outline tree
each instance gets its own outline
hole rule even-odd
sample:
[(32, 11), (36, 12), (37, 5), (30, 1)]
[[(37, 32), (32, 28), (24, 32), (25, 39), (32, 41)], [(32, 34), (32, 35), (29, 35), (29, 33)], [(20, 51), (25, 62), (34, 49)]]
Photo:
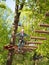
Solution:
[[(21, 30), (21, 27), (18, 27), (18, 22), (22, 23), (22, 25), (24, 28), (25, 33), (29, 34), (31, 37), (31, 35), (34, 36), (44, 36), (48, 39), (45, 41), (41, 41), (44, 43), (41, 45), (39, 45), (37, 50), (36, 50), (39, 54), (39, 52), (43, 55), (45, 56), (45, 54), (47, 59), (49, 56), (48, 52), (49, 54), (49, 36), (46, 34), (47, 35), (43, 34), (39, 34), (34, 32), (34, 30), (38, 29), (41, 30), (42, 29), (43, 30), (47, 30), (48, 32), (49, 28), (42, 28), (37, 24), (44, 23), (49, 23), (49, 17), (47, 16), (46, 15), (46, 14), (49, 10), (49, 0), (43, 0), (45, 1), (41, 0), (25, 0), (25, 4), (23, 0), (19, 1), (21, 0), (16, 0), (16, 1), (15, 4), (16, 2), (15, 16), (16, 17), (12, 17), (11, 16), (11, 15), (13, 16), (13, 14), (11, 14), (13, 12), (10, 11), (9, 13), (9, 15), (8, 13), (5, 17), (5, 14), (8, 12), (5, 12), (10, 10), (10, 9), (7, 8), (5, 4), (1, 2), (0, 7), (0, 11), (2, 11), (0, 14), (0, 22), (1, 20), (0, 25), (1, 26), (0, 29), (1, 29), (0, 36), (1, 36), (0, 41), (1, 44), (0, 47), (2, 47), (6, 44), (5, 43), (9, 44), (9, 40), (10, 42), (10, 44), (15, 45), (16, 43), (16, 38), (18, 38), (14, 35)], [(9, 51), (9, 54), (7, 59), (7, 63), (6, 64), (8, 65), (9, 62), (9, 65), (12, 64), (13, 57), (14, 53), (14, 50), (11, 51), (13, 52)], [(8, 37), (9, 33), (11, 34), (11, 32), (9, 32), (9, 29), (11, 29), (11, 22), (10, 17), (11, 17), (12, 21), (13, 19), (12, 18), (14, 18), (14, 23), (12, 24), (14, 24), (12, 30), (13, 31), (12, 34), (11, 38), (13, 39), (11, 42)], [(31, 55), (33, 55), (34, 52), (30, 53), (32, 54), (30, 55), (31, 54), (28, 55), (27, 53), (25, 56), (27, 55), (27, 57), (25, 61), (24, 64), (26, 61), (26, 65), (28, 61), (28, 65), (30, 61), (29, 60), (30, 58), (29, 57), (31, 57)], [(2, 52), (5, 60), (5, 57), (7, 57), (7, 56), (4, 56), (8, 54), (5, 52), (6, 53)], [(3, 62), (4, 60), (1, 60), (0, 63), (3, 65)], [(29, 40), (33, 41), (35, 40), (33, 40), (31, 40), (29, 37)], [(14, 58), (14, 62), (16, 62), (16, 61)], [(38, 40), (36, 40), (36, 41), (40, 41)], [(1, 54), (0, 57), (2, 57)], [(18, 55), (14, 56), (16, 57)], [(21, 7), (22, 5), (22, 9)], [(8, 24), (7, 22), (8, 20)], [(17, 30), (18, 28), (18, 32)], [(27, 59), (28, 58), (29, 58), (29, 59)]]
[[(9, 22), (12, 21), (9, 18), (10, 15), (12, 14), (12, 11), (6, 6), (6, 3), (4, 1), (0, 2), (0, 42), (1, 44), (0, 44), (0, 63), (2, 65), (5, 64), (7, 55), (6, 54), (7, 54), (7, 51), (4, 51), (4, 48), (3, 47), (5, 44), (9, 43), (10, 40), (9, 40), (9, 35), (10, 35), (11, 29), (8, 28), (11, 28), (10, 26), (12, 25), (9, 25)], [(9, 20), (8, 19), (9, 19)], [(10, 21), (9, 20), (10, 20)], [(8, 21), (8, 22), (7, 22)]]
[[(11, 38), (10, 44), (15, 45), (15, 42), (16, 42), (16, 32), (18, 27), (19, 17), (20, 17), (21, 12), (19, 12), (19, 10), (22, 10), (24, 4), (24, 1), (22, 1), (22, 3), (19, 5), (19, 0), (16, 0), (15, 12), (16, 13), (14, 19), (13, 27), (14, 28), (12, 32), (12, 37)], [(6, 65), (12, 65), (13, 55), (14, 54), (14, 50), (9, 51), (8, 58), (7, 58), (7, 62)], [(19, 6), (20, 6), (20, 7)]]

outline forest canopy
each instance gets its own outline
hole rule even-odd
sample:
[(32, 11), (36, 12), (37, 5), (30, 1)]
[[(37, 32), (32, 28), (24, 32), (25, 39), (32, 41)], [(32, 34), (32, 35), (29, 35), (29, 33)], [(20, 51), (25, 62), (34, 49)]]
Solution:
[[(23, 40), (33, 41), (31, 42), (35, 41), (42, 42), (42, 44), (40, 45), (36, 45), (39, 47), (37, 49), (31, 52), (26, 52), (26, 54), (25, 55), (19, 54), (17, 55), (16, 53), (13, 57), (12, 65), (33, 65), (33, 61), (31, 59), (33, 56), (36, 50), (38, 56), (38, 54), (41, 54), (43, 58), (38, 63), (38, 65), (48, 65), (49, 63), (49, 34), (41, 34), (40, 32), (40, 34), (33, 31), (38, 30), (49, 31), (49, 27), (45, 28), (47, 27), (41, 27), (38, 25), (43, 24), (49, 24), (49, 0), (12, 0), (15, 2), (15, 7), (17, 5), (18, 6), (18, 10), (16, 7), (15, 8), (16, 13), (14, 12), (7, 6), (6, 1), (7, 0), (1, 0), (0, 3), (0, 65), (6, 65), (6, 63), (8, 55), (8, 50), (6, 50), (5, 51), (4, 46), (10, 44), (11, 35), (13, 30), (13, 26), (15, 14), (16, 16), (19, 16), (15, 18), (18, 19), (16, 18), (20, 19), (16, 21), (18, 21), (18, 27), (16, 31), (16, 34), (20, 32), (23, 27), (25, 33), (29, 35), (29, 37), (25, 37), (25, 39)], [(41, 40), (43, 41), (39, 40), (35, 40), (30, 38), (31, 36), (40, 37), (46, 37), (46, 40)], [(16, 37), (16, 44), (18, 44), (18, 39), (20, 38)], [(19, 14), (17, 15), (16, 14), (17, 12)]]

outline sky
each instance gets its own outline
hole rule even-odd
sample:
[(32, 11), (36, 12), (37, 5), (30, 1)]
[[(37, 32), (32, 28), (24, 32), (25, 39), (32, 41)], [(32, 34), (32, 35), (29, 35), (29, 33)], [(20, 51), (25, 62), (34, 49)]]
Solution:
[[(6, 3), (9, 8), (11, 8), (12, 11), (15, 12), (15, 2), (12, 0), (6, 0)], [(27, 3), (27, 0), (26, 1)]]
[(12, 0), (6, 0), (6, 3), (9, 8), (11, 8), (11, 9), (14, 13), (15, 9), (15, 2)]

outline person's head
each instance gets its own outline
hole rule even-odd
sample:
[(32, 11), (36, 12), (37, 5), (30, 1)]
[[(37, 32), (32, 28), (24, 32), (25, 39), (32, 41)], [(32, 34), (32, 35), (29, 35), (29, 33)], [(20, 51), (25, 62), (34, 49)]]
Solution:
[(22, 28), (21, 33), (24, 33), (24, 29), (23, 30)]

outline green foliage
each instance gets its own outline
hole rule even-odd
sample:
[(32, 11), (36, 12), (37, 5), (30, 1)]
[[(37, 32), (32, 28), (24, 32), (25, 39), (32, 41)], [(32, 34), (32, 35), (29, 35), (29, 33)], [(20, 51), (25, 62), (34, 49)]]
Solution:
[(0, 2), (0, 8), (2, 8), (6, 9), (6, 7), (5, 2)]
[[(11, 10), (6, 6), (5, 2), (1, 1), (3, 2), (0, 2), (0, 65), (6, 65), (7, 54), (8, 52), (4, 49), (4, 45), (9, 44), (10, 40), (10, 37), (9, 36), (11, 32), (11, 28), (10, 30), (11, 26), (10, 24), (13, 24), (9, 22), (13, 21), (9, 18), (11, 17), (12, 19), (12, 15), (13, 15)], [(9, 20), (9, 21), (8, 22), (8, 20)]]

